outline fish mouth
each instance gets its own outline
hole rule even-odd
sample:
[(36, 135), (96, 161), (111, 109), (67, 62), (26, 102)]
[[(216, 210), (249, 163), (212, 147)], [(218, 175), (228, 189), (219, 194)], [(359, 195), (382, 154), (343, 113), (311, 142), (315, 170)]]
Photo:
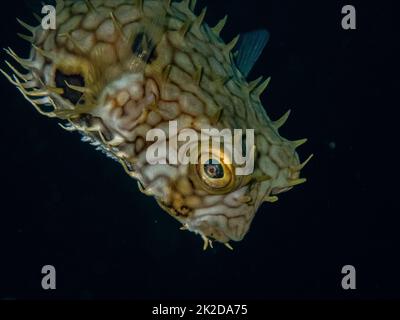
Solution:
[(221, 243), (227, 243), (230, 241), (241, 241), (247, 231), (236, 234), (230, 230), (226, 226), (227, 220), (226, 216), (222, 213), (217, 215), (213, 214), (204, 215), (200, 217), (196, 217), (189, 220), (183, 225), (186, 226), (187, 230), (201, 235), (204, 239), (205, 238), (217, 241)]
[(187, 220), (193, 211), (193, 209), (191, 209), (187, 206), (183, 205), (178, 208), (175, 208), (172, 204), (170, 205), (166, 204), (163, 200), (156, 198), (156, 200), (160, 207), (170, 215), (176, 219), (183, 224), (185, 224)]

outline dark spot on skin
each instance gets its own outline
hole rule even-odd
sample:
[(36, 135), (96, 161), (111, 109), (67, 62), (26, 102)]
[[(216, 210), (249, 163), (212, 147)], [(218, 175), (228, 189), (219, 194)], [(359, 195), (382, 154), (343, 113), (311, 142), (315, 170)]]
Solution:
[(190, 211), (190, 210), (187, 206), (182, 206), (179, 210), (175, 210), (177, 213), (178, 218), (180, 216), (187, 217)]
[(143, 32), (137, 34), (133, 42), (132, 47), (132, 53), (138, 56), (141, 56), (143, 60), (147, 63), (152, 63), (157, 57), (155, 46), (151, 38)]
[(177, 217), (188, 217), (188, 216), (191, 211), (191, 209), (190, 208), (186, 206), (182, 206), (178, 208), (173, 208), (175, 207), (168, 206), (168, 207), (172, 212), (173, 215)]
[(85, 85), (85, 82), (83, 77), (79, 74), (69, 75), (63, 74), (60, 70), (56, 70), (55, 79), (56, 86), (57, 88), (61, 88), (65, 91), (64, 92), (61, 96), (66, 99), (70, 101), (72, 104), (76, 105), (80, 100), (82, 96), (82, 93), (72, 89), (67, 86), (66, 82), (71, 85), (82, 87), (86, 86)]

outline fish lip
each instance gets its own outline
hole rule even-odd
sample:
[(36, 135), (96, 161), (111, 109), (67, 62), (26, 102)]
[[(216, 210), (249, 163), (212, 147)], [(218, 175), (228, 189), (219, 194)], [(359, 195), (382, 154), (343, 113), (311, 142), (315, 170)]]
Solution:
[[(244, 232), (238, 236), (235, 236), (235, 234), (230, 232), (229, 234), (223, 230), (225, 229), (218, 227), (220, 226), (215, 226), (209, 223), (209, 219), (206, 217), (211, 217), (222, 216), (227, 217), (222, 213), (218, 214), (206, 214), (199, 217), (192, 217), (185, 221), (185, 225), (189, 231), (199, 235), (204, 236), (208, 238), (211, 238), (222, 243), (226, 243), (230, 241), (241, 241), (248, 231)], [(206, 233), (202, 231), (201, 224), (206, 222), (206, 228), (218, 231), (219, 232), (214, 232), (214, 235), (217, 234), (221, 235), (217, 238)]]

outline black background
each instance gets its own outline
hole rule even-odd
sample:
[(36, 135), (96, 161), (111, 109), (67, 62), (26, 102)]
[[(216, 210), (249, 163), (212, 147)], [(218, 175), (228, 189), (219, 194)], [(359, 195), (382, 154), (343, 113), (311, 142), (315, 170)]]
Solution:
[[(275, 120), (291, 107), (293, 114), (281, 134), (290, 139), (309, 138), (309, 143), (299, 151), (303, 159), (313, 152), (316, 157), (303, 172), (309, 182), (282, 196), (277, 204), (264, 204), (257, 214), (249, 233), (241, 243), (233, 243), (234, 252), (216, 244), (214, 249), (203, 252), (201, 238), (178, 230), (179, 224), (159, 208), (154, 199), (144, 196), (118, 165), (79, 140), (79, 136), (60, 130), (57, 121), (41, 117), (3, 77), (0, 81), (1, 137), (0, 299), (80, 299), (313, 299), (400, 298), (400, 273), (398, 231), (400, 210), (395, 193), (398, 189), (395, 174), (399, 169), (396, 159), (397, 142), (393, 141), (397, 127), (389, 122), (395, 119), (398, 100), (390, 97), (399, 81), (392, 63), (399, 35), (393, 26), (398, 13), (390, 1), (344, 1), (233, 0), (199, 1), (200, 6), (208, 5), (207, 22), (214, 24), (228, 12), (230, 18), (222, 37), (230, 41), (237, 33), (265, 27), (271, 32), (271, 40), (250, 78), (272, 75), (272, 82), (262, 100), (268, 113)], [(14, 20), (16, 16), (31, 22), (30, 8), (41, 7), (34, 1), (8, 1), (2, 3), (0, 47), (11, 47), (22, 56), (27, 55), (28, 46), (14, 34), (23, 31)], [(41, 289), (41, 267), (47, 264), (54, 265), (57, 271), (57, 289), (51, 292)], [(357, 290), (346, 291), (341, 288), (342, 266), (355, 265), (357, 272)], [(350, 3), (357, 8), (357, 30), (343, 30), (341, 8)]]

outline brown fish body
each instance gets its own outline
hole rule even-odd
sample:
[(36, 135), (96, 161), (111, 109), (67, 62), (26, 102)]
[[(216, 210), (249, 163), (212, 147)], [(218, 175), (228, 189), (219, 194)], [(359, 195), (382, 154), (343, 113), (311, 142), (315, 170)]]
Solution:
[[(147, 194), (154, 196), (162, 208), (181, 222), (185, 229), (201, 234), (207, 245), (211, 239), (227, 244), (230, 240), (239, 241), (244, 237), (259, 206), (264, 202), (275, 202), (277, 194), (305, 181), (299, 178), (299, 172), (305, 165), (300, 163), (295, 149), (305, 141), (291, 142), (281, 137), (278, 130), (286, 121), (288, 114), (274, 122), (269, 119), (259, 99), (269, 82), (248, 82), (236, 65), (232, 51), (238, 39), (227, 45), (219, 36), (224, 20), (213, 29), (204, 23), (205, 10), (198, 16), (193, 14), (193, 1), (176, 2), (156, 0), (137, 1), (94, 0), (59, 2), (57, 9), (57, 26), (55, 30), (44, 30), (40, 25), (34, 28), (27, 26), (33, 33), (30, 59), (22, 60), (10, 48), (7, 52), (29, 72), (24, 75), (11, 66), (15, 74), (12, 78), (6, 75), (41, 114), (65, 120), (67, 130), (81, 132), (83, 138), (121, 163), (128, 174), (139, 181), (139, 188)], [(166, 146), (178, 149), (186, 144), (175, 137), (189, 129), (199, 133), (205, 129), (254, 130), (254, 171), (246, 176), (235, 175), (235, 164), (225, 163), (224, 153), (218, 150), (218, 165), (170, 163), (149, 164), (148, 151), (155, 142), (147, 138), (152, 129), (159, 129), (166, 134)], [(171, 136), (171, 123), (176, 123), (176, 136)], [(223, 175), (214, 177), (215, 169)]]

